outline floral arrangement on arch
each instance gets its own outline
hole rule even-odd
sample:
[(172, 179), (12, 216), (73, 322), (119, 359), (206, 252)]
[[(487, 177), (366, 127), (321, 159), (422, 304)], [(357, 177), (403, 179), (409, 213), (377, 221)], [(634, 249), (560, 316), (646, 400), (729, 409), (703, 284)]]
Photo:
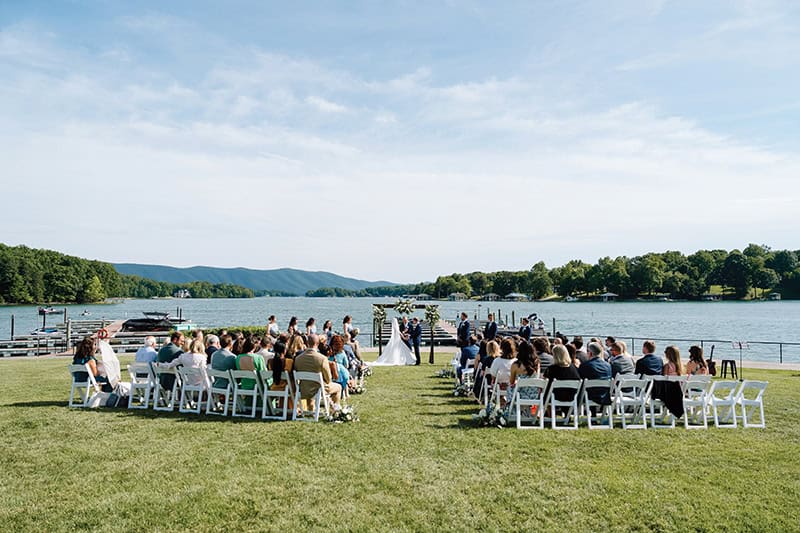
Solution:
[(373, 305), (373, 317), (374, 321), (381, 324), (385, 321), (387, 317), (385, 307), (377, 305)]
[(414, 306), (411, 300), (404, 300), (400, 299), (395, 303), (394, 308), (397, 313), (401, 315), (411, 315), (414, 311)]
[(329, 415), (328, 414), (325, 418), (326, 421), (332, 423), (341, 423), (358, 422), (359, 418), (352, 406), (345, 406)]

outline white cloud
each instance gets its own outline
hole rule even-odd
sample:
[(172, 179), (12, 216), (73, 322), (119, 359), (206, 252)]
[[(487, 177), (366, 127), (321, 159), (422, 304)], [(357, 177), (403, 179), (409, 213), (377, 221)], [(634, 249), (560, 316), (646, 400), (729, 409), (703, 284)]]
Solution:
[(347, 107), (335, 103), (318, 96), (308, 96), (305, 101), (320, 111), (327, 113), (342, 113), (347, 111)]

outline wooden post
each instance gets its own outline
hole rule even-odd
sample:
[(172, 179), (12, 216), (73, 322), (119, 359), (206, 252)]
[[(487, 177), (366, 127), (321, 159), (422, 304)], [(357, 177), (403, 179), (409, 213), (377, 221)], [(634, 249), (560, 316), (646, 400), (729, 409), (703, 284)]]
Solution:
[(555, 337), (556, 329), (556, 320), (554, 316), (553, 319), (553, 328), (552, 333), (553, 331), (553, 337)]
[[(382, 328), (383, 324), (381, 323), (379, 324), (378, 325), (378, 330), (379, 358), (382, 353)], [(374, 322), (377, 324), (378, 320)]]
[(430, 347), (429, 364), (434, 364), (434, 327), (435, 326), (431, 325), (430, 330)]
[(512, 323), (513, 327), (516, 327), (516, 323), (515, 312), (516, 311), (512, 310)]
[(9, 340), (13, 340), (14, 339), (15, 321), (15, 317), (13, 313), (11, 316), (11, 339)]

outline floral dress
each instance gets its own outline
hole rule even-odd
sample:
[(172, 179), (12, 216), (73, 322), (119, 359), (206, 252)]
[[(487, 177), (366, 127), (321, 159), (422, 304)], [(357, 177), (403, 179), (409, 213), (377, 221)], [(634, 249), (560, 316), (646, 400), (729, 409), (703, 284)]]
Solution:
[[(528, 399), (535, 400), (539, 398), (540, 394), (540, 389), (537, 387), (526, 386), (519, 389), (519, 398), (527, 400)], [(505, 407), (506, 412), (506, 416), (516, 414), (510, 412), (511, 404), (511, 400), (517, 388), (516, 384), (509, 388), (508, 395), (509, 400)], [(538, 377), (538, 373), (534, 372), (535, 373), (517, 377), (521, 378)], [(520, 413), (524, 416), (528, 415), (523, 408)]]

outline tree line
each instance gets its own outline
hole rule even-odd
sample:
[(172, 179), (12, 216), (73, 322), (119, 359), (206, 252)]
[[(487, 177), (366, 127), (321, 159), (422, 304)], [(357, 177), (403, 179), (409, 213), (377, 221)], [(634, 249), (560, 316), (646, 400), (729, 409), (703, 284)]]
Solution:
[(109, 297), (130, 297), (143, 298), (172, 296), (182, 290), (188, 290), (192, 297), (203, 298), (227, 297), (236, 298), (254, 297), (253, 290), (244, 287), (228, 284), (213, 284), (201, 281), (177, 284), (152, 280), (139, 277), (119, 274), (110, 263), (84, 259), (49, 250), (29, 248), (25, 246), (8, 246), (0, 243), (0, 303), (15, 303), (24, 304), (53, 302), (66, 303), (83, 303), (100, 302)]
[(522, 293), (537, 298), (544, 298), (555, 293), (561, 296), (582, 296), (606, 292), (613, 292), (623, 298), (647, 297), (659, 294), (678, 299), (700, 299), (715, 285), (721, 286), (726, 293), (735, 298), (763, 295), (767, 291), (777, 291), (787, 298), (800, 298), (800, 251), (774, 250), (764, 245), (749, 244), (744, 250), (700, 250), (687, 256), (678, 251), (646, 254), (634, 257), (602, 257), (593, 265), (577, 259), (549, 270), (542, 261), (537, 263), (529, 270), (523, 271), (478, 272), (440, 276), (432, 283), (418, 283), (411, 292), (429, 294), (436, 298), (444, 298), (453, 293), (463, 293), (468, 296), (478, 296), (493, 293), (504, 296), (510, 293)]

